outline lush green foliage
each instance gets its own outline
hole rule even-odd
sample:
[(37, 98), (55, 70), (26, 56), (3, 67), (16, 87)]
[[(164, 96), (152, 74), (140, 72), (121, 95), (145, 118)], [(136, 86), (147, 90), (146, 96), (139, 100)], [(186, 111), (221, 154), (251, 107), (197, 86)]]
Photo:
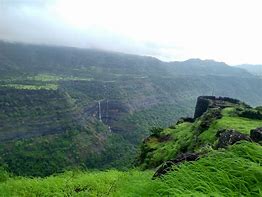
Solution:
[[(249, 134), (251, 129), (257, 128), (262, 126), (262, 120), (244, 118), (239, 116), (239, 106), (237, 105), (234, 107), (228, 107), (222, 110), (222, 117), (217, 119), (211, 118), (214, 110), (210, 109), (193, 123), (186, 122), (180, 123), (176, 125), (169, 128), (164, 129), (156, 135), (154, 134), (147, 138), (141, 146), (141, 151), (140, 156), (138, 159), (138, 163), (144, 168), (156, 167), (161, 164), (165, 161), (174, 158), (177, 154), (182, 153), (189, 151), (203, 151), (203, 149), (210, 147), (216, 147), (217, 137), (216, 135), (219, 130), (224, 129), (234, 129), (240, 132), (245, 134)], [(209, 127), (203, 129), (203, 123)]]
[[(192, 114), (197, 96), (211, 93), (213, 89), (216, 95), (229, 96), (242, 99), (253, 105), (261, 104), (262, 90), (262, 80), (253, 76), (242, 70), (212, 61), (191, 60), (183, 62), (163, 62), (153, 58), (101, 51), (61, 47), (38, 46), (0, 42), (0, 163), (6, 164), (6, 168), (19, 175), (26, 175), (43, 176), (77, 167), (84, 168), (106, 168), (110, 167), (125, 168), (131, 165), (136, 153), (136, 147), (149, 133), (151, 127), (166, 127), (172, 124), (181, 116), (188, 116)], [(152, 162), (160, 164), (162, 155), (170, 155), (163, 158), (174, 156), (177, 152), (186, 150), (191, 139), (190, 128), (185, 133), (177, 131), (176, 137), (171, 130), (170, 135), (176, 142), (168, 142), (166, 146), (156, 150), (157, 154), (152, 154)], [(101, 101), (101, 115), (102, 123), (99, 119), (98, 101)], [(162, 141), (159, 145), (169, 138), (163, 136)], [(40, 165), (39, 161), (44, 161)]]
[(200, 159), (200, 160), (193, 163), (189, 163), (176, 167), (174, 172), (171, 173), (164, 178), (164, 185), (162, 189), (167, 194), (173, 196), (200, 196), (204, 194), (208, 196), (262, 196), (262, 168), (261, 164), (262, 160), (262, 147), (257, 144), (247, 143), (249, 142), (242, 142), (244, 143), (234, 145), (228, 150), (211, 152), (208, 157)]
[(165, 177), (152, 180), (151, 178), (153, 173), (150, 171), (143, 171), (131, 170), (124, 172), (113, 170), (102, 172), (87, 172), (71, 171), (63, 174), (51, 176), (46, 178), (33, 178), (13, 177), (3, 181), (0, 184), (0, 195), (8, 197), (9, 196), (120, 196), (212, 196), (262, 196), (262, 147), (258, 144), (247, 142), (234, 145), (227, 150), (211, 151), (208, 156), (201, 159), (193, 163), (186, 163), (174, 168), (175, 171), (168, 174)]

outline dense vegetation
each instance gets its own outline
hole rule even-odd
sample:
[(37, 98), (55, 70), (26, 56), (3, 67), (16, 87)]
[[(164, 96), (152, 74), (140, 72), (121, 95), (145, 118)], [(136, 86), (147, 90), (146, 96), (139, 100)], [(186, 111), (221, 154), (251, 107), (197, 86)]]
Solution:
[[(149, 130), (153, 127), (167, 127), (174, 123), (182, 116), (188, 116), (192, 114), (197, 96), (213, 93), (217, 95), (229, 96), (241, 99), (252, 105), (260, 105), (262, 94), (262, 80), (241, 69), (230, 67), (223, 63), (209, 60), (205, 61), (194, 59), (183, 62), (163, 62), (151, 57), (146, 57), (101, 51), (63, 47), (39, 46), (0, 42), (0, 162), (8, 171), (17, 175), (34, 176), (45, 176), (76, 168), (85, 169), (89, 168), (104, 169), (113, 167), (121, 169), (126, 169), (133, 165), (138, 146), (144, 138), (150, 134)], [(190, 129), (186, 127), (187, 132), (180, 134), (190, 139)], [(180, 150), (186, 150), (187, 146), (181, 143)], [(206, 135), (202, 134), (199, 139), (204, 140)], [(170, 132), (166, 128), (163, 132)], [(161, 160), (153, 162), (158, 164)]]
[(70, 171), (63, 174), (56, 175), (45, 178), (34, 178), (34, 179), (19, 177), (10, 177), (2, 175), (0, 186), (0, 195), (3, 196), (258, 196), (262, 196), (262, 147), (257, 144), (249, 142), (243, 142), (234, 145), (227, 150), (212, 150), (209, 155), (193, 163), (189, 162), (173, 168), (175, 172), (171, 172), (164, 177), (152, 180), (153, 171), (144, 171), (132, 170), (124, 172), (113, 170), (108, 171), (92, 172)]
[(175, 158), (178, 154), (188, 152), (204, 152), (212, 148), (216, 150), (219, 138), (219, 135), (227, 130), (235, 130), (244, 134), (249, 134), (252, 129), (262, 127), (262, 121), (259, 116), (253, 117), (243, 117), (244, 114), (252, 110), (256, 114), (260, 114), (259, 110), (249, 107), (245, 103), (233, 104), (229, 102), (223, 103), (229, 107), (224, 108), (217, 107), (215, 108), (210, 108), (201, 116), (192, 122), (182, 120), (177, 122), (177, 124), (164, 129), (158, 129), (158, 132), (152, 132), (152, 135), (145, 139), (141, 147), (141, 153), (138, 161), (142, 166), (144, 168), (149, 168), (156, 167), (163, 163), (164, 161)]
[[(200, 97), (196, 106), (197, 110), (203, 112), (196, 118), (181, 118), (176, 124), (166, 128), (155, 127), (151, 129), (151, 136), (145, 139), (141, 147), (137, 163), (138, 165), (136, 169), (96, 171), (88, 171), (84, 168), (72, 170), (46, 177), (23, 177), (18, 175), (28, 175), (41, 176), (50, 174), (54, 171), (61, 172), (69, 166), (72, 158), (81, 159), (74, 147), (81, 144), (81, 140), (86, 141), (83, 136), (71, 138), (87, 131), (61, 134), (65, 136), (56, 136), (55, 142), (64, 138), (63, 142), (68, 144), (75, 155), (65, 156), (66, 149), (63, 143), (60, 147), (48, 146), (53, 136), (48, 140), (42, 137), (41, 146), (32, 144), (38, 142), (28, 138), (25, 142), (20, 142), (7, 147), (16, 148), (11, 154), (7, 153), (3, 159), (9, 159), (8, 166), (0, 166), (0, 196), (150, 196), (253, 196), (262, 196), (262, 145), (261, 136), (255, 139), (249, 134), (251, 130), (262, 126), (262, 121), (260, 117), (261, 107), (253, 108), (235, 99), (210, 97)], [(158, 171), (180, 154), (188, 151), (201, 155), (198, 160), (172, 164), (171, 169), (161, 176), (153, 177), (155, 167), (158, 167)], [(220, 149), (221, 135), (227, 132), (231, 132), (225, 147)], [(110, 164), (110, 159), (99, 162), (94, 154), (89, 165)], [(116, 150), (120, 148), (116, 144), (117, 138), (110, 142), (115, 146), (109, 146), (105, 150)], [(235, 142), (233, 137), (234, 133), (244, 138), (238, 138)], [(128, 162), (119, 164), (115, 163), (115, 166), (128, 166)], [(110, 153), (106, 153), (101, 159), (106, 159)], [(115, 162), (128, 160), (118, 160), (112, 153)], [(24, 162), (28, 167), (19, 165)], [(34, 150), (37, 146), (42, 149)], [(206, 108), (201, 100), (205, 101)], [(128, 148), (122, 151), (129, 152)], [(73, 139), (79, 143), (74, 144)], [(30, 154), (25, 149), (30, 149)], [(63, 161), (63, 167), (59, 162)], [(23, 158), (19, 156), (25, 154)], [(73, 162), (82, 162), (77, 160)]]

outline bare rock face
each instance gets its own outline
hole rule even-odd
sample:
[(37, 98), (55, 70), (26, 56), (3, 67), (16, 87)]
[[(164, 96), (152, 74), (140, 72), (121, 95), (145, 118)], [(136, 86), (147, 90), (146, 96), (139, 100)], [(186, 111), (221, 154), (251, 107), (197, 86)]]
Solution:
[(249, 135), (243, 134), (233, 129), (222, 129), (217, 132), (216, 136), (219, 137), (218, 144), (217, 143), (217, 148), (224, 148), (228, 146), (228, 145), (232, 145), (237, 142), (242, 140), (251, 141)]
[(253, 141), (258, 142), (262, 141), (262, 127), (254, 129), (253, 128), (250, 132), (250, 137)]
[(198, 153), (191, 153), (187, 152), (189, 153), (184, 153), (180, 154), (174, 159), (173, 160), (169, 160), (163, 163), (157, 170), (153, 176), (153, 178), (159, 177), (164, 175), (169, 172), (172, 171), (172, 167), (175, 165), (177, 165), (185, 161), (195, 161), (199, 159), (200, 154)]

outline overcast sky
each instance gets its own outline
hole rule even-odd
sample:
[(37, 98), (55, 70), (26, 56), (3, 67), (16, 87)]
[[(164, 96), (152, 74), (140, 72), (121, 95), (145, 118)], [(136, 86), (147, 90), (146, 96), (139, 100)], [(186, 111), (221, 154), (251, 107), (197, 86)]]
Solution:
[(0, 0), (0, 40), (18, 41), (42, 44), (61, 45), (104, 49), (136, 54), (154, 56), (164, 60), (183, 60), (191, 58), (213, 59), (231, 64), (253, 63), (254, 64), (262, 64), (262, 0)]

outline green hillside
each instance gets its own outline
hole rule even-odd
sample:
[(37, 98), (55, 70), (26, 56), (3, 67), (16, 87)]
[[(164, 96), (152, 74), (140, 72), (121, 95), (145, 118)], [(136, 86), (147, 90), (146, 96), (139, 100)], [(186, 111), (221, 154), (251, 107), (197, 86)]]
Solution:
[[(151, 130), (152, 135), (143, 141), (138, 160), (138, 167), (135, 169), (130, 169), (126, 171), (113, 170), (103, 171), (84, 171), (76, 170), (41, 178), (18, 177), (6, 172), (2, 167), (0, 181), (0, 195), (3, 196), (261, 196), (262, 194), (262, 137), (261, 133), (262, 121), (262, 114), (261, 107), (253, 108), (238, 100), (229, 98), (208, 96), (210, 97), (198, 97), (194, 118), (181, 118), (176, 125), (164, 129), (156, 128)], [(190, 153), (197, 154), (198, 158), (190, 161), (185, 155)], [(177, 163), (179, 156), (181, 153), (185, 156)], [(171, 162), (172, 166), (168, 166)]]
[(164, 129), (158, 128), (152, 130), (152, 135), (145, 139), (141, 147), (141, 153), (138, 159), (138, 163), (144, 167), (142, 168), (148, 168), (157, 167), (165, 161), (174, 158), (181, 153), (190, 152), (202, 152), (213, 148), (216, 149), (219, 142), (220, 134), (224, 132), (236, 131), (242, 134), (249, 134), (252, 129), (262, 127), (262, 112), (260, 108), (253, 108), (237, 100), (223, 100), (223, 98), (207, 97), (199, 97), (196, 107), (196, 111), (206, 105), (205, 102), (210, 103), (208, 108), (201, 111), (200, 116), (195, 119), (183, 118), (179, 120), (176, 124)]
[(253, 106), (262, 105), (262, 80), (254, 76), (242, 69), (231, 67), (221, 62), (193, 59), (183, 62), (163, 62), (155, 58), (96, 50), (65, 47), (42, 46), (14, 43), (0, 42), (0, 161), (8, 170), (17, 175), (36, 176), (44, 176), (74, 168), (89, 169), (104, 169), (111, 168), (126, 169), (133, 166), (138, 146), (149, 133), (151, 127), (167, 127), (173, 124), (182, 116), (192, 116), (197, 96), (210, 94), (233, 97), (242, 100)]

